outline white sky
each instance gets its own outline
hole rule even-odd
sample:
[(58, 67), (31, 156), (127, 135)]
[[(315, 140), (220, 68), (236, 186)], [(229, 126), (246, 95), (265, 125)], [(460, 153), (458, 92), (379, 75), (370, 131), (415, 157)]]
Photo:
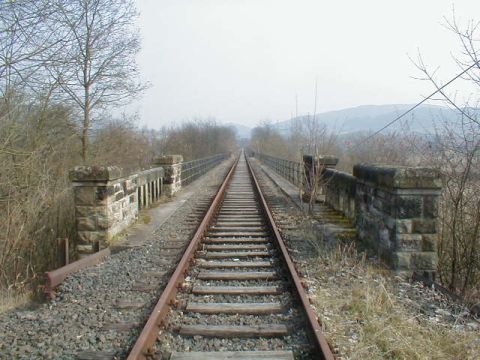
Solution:
[(348, 0), (136, 0), (139, 12), (143, 47), (138, 59), (143, 76), (152, 85), (143, 98), (129, 107), (140, 112), (142, 125), (156, 128), (196, 117), (213, 117), (222, 122), (235, 122), (251, 126), (266, 118), (274, 121), (285, 120), (295, 113), (295, 97), (298, 93), (299, 114), (313, 112), (315, 78), (318, 82), (318, 112), (369, 104), (414, 103), (432, 91), (431, 85), (411, 78), (420, 75), (407, 56), (415, 57), (419, 48), (426, 63), (433, 67), (440, 66), (439, 72), (445, 80), (458, 72), (450, 55), (459, 49), (458, 42), (454, 35), (442, 26), (444, 16), (451, 17), (453, 5), (460, 20), (480, 19), (480, 0)]

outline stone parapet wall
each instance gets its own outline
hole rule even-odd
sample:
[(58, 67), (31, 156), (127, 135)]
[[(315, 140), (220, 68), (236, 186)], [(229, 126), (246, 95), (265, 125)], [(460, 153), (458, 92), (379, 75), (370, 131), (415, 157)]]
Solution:
[[(80, 254), (87, 254), (95, 252), (108, 246), (112, 239), (131, 225), (137, 220), (141, 209), (148, 207), (162, 196), (172, 196), (182, 188), (182, 175), (183, 157), (179, 155), (166, 155), (155, 159), (153, 168), (133, 174), (125, 175), (121, 168), (113, 166), (78, 166), (70, 172), (70, 177), (74, 190), (75, 211), (78, 242), (77, 249)], [(190, 182), (220, 163), (224, 159), (228, 158), (228, 154), (221, 154), (192, 162), (192, 171), (186, 182)]]
[[(305, 163), (305, 174), (319, 174), (322, 199), (330, 206), (355, 222), (359, 239), (377, 251), (380, 256), (394, 269), (401, 271), (415, 271), (430, 275), (435, 272), (437, 263), (438, 202), (442, 186), (442, 181), (439, 171), (425, 167), (400, 167), (360, 164), (355, 166), (353, 175), (333, 169), (336, 163), (331, 156), (318, 157), (316, 162), (312, 156), (306, 155), (304, 159)], [(262, 154), (254, 153), (256, 157), (295, 185), (306, 188), (306, 182), (295, 182), (291, 180), (290, 171), (287, 166), (288, 161)], [(324, 164), (320, 159), (326, 159)]]
[(322, 179), (324, 184), (325, 200), (332, 208), (344, 214), (348, 218), (355, 221), (356, 216), (355, 205), (355, 199), (357, 180), (353, 175), (333, 169), (325, 169)]
[(172, 196), (181, 189), (182, 184), (181, 173), (182, 168), (183, 156), (181, 155), (166, 155), (157, 158), (154, 160), (154, 164), (163, 168), (165, 172), (164, 183), (164, 191), (167, 196)]
[(390, 263), (392, 267), (398, 270), (411, 270), (427, 272), (435, 271), (437, 263), (437, 230), (438, 202), (441, 192), (442, 182), (439, 172), (431, 168), (411, 167), (398, 167), (363, 165), (355, 165), (353, 174), (357, 179), (355, 199), (356, 209), (356, 224), (360, 239), (377, 249), (380, 255)]
[(136, 221), (138, 217), (139, 210), (158, 200), (163, 193), (163, 184), (164, 172), (163, 168), (155, 168), (127, 176), (123, 176), (122, 168), (114, 167), (92, 166), (78, 166), (69, 173), (74, 189), (77, 234), (78, 238), (77, 251), (82, 254), (87, 254), (95, 252), (108, 246), (108, 244), (114, 237)]
[(315, 201), (325, 201), (326, 197), (326, 190), (325, 186), (326, 184), (325, 173), (327, 170), (335, 168), (339, 159), (331, 155), (303, 155), (304, 176), (305, 178), (303, 190), (304, 191), (303, 200), (309, 203), (314, 195), (315, 197)]
[(79, 166), (70, 172), (70, 177), (73, 183), (75, 201), (76, 221), (78, 240), (78, 252), (83, 253), (92, 253), (106, 247), (109, 241), (117, 234), (136, 220), (138, 216), (138, 197), (137, 190), (140, 177), (139, 174), (124, 177), (120, 168), (116, 167), (90, 166)]

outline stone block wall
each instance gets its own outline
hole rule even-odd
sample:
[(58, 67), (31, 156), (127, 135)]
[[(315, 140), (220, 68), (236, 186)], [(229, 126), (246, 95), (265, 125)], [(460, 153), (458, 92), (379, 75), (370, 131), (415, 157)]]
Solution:
[(135, 221), (138, 216), (138, 202), (137, 189), (138, 175), (123, 177), (122, 170), (117, 167), (91, 166), (79, 166), (70, 172), (70, 177), (73, 183), (74, 190), (77, 232), (79, 244), (77, 248), (80, 253), (92, 253), (106, 247), (110, 239)]
[(329, 169), (334, 169), (338, 162), (338, 158), (331, 155), (303, 155), (303, 163), (305, 175), (304, 193), (303, 200), (309, 202), (314, 191), (315, 187), (316, 201), (325, 201), (326, 195), (326, 191), (325, 184), (326, 186), (325, 172)]
[[(341, 212), (355, 223), (360, 240), (369, 245), (395, 270), (423, 272), (426, 276), (435, 273), (437, 262), (438, 203), (442, 185), (442, 180), (439, 172), (433, 169), (424, 167), (399, 167), (360, 164), (355, 166), (353, 175), (335, 170), (336, 160), (330, 156), (317, 158), (316, 163), (322, 170), (321, 180), (325, 202), (334, 209)], [(256, 157), (272, 168), (281, 175), (288, 172), (284, 162), (266, 155), (255, 153)], [(314, 156), (304, 155), (306, 173), (314, 171)], [(326, 159), (323, 165), (321, 158)]]
[[(156, 159), (154, 163), (155, 168), (124, 176), (122, 169), (114, 166), (78, 166), (69, 173), (74, 189), (76, 220), (78, 239), (77, 249), (80, 255), (92, 253), (106, 247), (112, 239), (136, 221), (140, 210), (149, 206), (163, 196), (172, 196), (182, 188), (182, 165), (183, 157), (179, 155), (167, 155)], [(200, 165), (195, 170), (195, 178), (205, 173), (210, 169), (228, 157), (226, 153), (195, 161)]]
[(164, 191), (167, 196), (172, 196), (181, 189), (182, 179), (181, 181), (181, 176), (183, 157), (182, 155), (166, 155), (157, 158), (154, 160), (154, 164), (163, 168), (165, 172), (164, 183)]
[(356, 213), (356, 224), (360, 239), (368, 243), (378, 250), (379, 254), (390, 263), (392, 267), (398, 270), (413, 270), (427, 273), (435, 271), (437, 263), (437, 230), (438, 200), (441, 192), (442, 182), (439, 172), (431, 168), (411, 167), (399, 167), (356, 165), (353, 174), (357, 179), (355, 199)]
[(332, 169), (326, 169), (324, 173), (323, 179), (325, 191), (325, 202), (329, 204), (334, 209), (344, 214), (348, 218), (354, 221), (356, 217), (355, 204), (355, 199), (357, 180), (355, 177), (350, 174)]

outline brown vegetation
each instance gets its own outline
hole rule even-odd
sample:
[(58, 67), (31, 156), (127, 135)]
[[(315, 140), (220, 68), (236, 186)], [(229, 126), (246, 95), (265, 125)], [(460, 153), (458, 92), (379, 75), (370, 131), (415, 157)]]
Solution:
[[(461, 105), (457, 100), (457, 92), (448, 93), (441, 88), (441, 82), (419, 57), (416, 65), (425, 80), (430, 82), (442, 97), (441, 101), (458, 114), (458, 121), (436, 119), (435, 131), (429, 134), (420, 134), (409, 131), (406, 123), (401, 131), (389, 131), (378, 134), (372, 138), (370, 134), (359, 134), (339, 137), (327, 130), (325, 126), (313, 120), (294, 124), (288, 137), (283, 136), (273, 127), (264, 126), (254, 130), (251, 145), (253, 149), (275, 156), (300, 161), (301, 153), (337, 155), (340, 160), (338, 169), (351, 172), (354, 163), (381, 163), (391, 165), (432, 166), (436, 168), (443, 174), (444, 187), (439, 209), (438, 275), (440, 282), (450, 289), (463, 295), (473, 303), (478, 303), (480, 299), (479, 287), (480, 283), (480, 140), (479, 98), (472, 98)], [(460, 70), (470, 69), (463, 79), (478, 91), (480, 87), (480, 51), (477, 47), (478, 43), (478, 25), (471, 21), (463, 28), (453, 19), (446, 24), (459, 40), (461, 47), (460, 55), (454, 59)]]
[[(300, 154), (311, 148), (311, 154), (331, 154), (339, 157), (340, 161), (337, 168), (351, 173), (354, 163), (375, 163), (392, 165), (433, 166), (441, 171), (444, 181), (444, 188), (439, 208), (438, 277), (442, 284), (463, 295), (473, 303), (479, 301), (478, 287), (480, 283), (480, 256), (478, 252), (480, 245), (480, 179), (478, 169), (480, 169), (480, 126), (465, 117), (460, 117), (459, 123), (443, 122), (437, 125), (435, 134), (423, 136), (405, 130), (401, 132), (394, 131), (379, 135), (367, 142), (363, 142), (370, 134), (357, 135), (341, 139), (326, 130), (320, 132), (319, 145), (303, 146), (309, 142), (306, 136), (284, 137), (273, 126), (267, 130), (258, 128), (254, 131), (251, 145), (253, 149), (274, 156), (300, 161)], [(354, 147), (350, 144), (361, 144)], [(317, 129), (323, 129), (320, 124)]]
[[(0, 125), (0, 137), (2, 141), (0, 152), (0, 162), (2, 169), (0, 176), (0, 285), (19, 289), (28, 284), (44, 271), (59, 266), (57, 250), (57, 238), (68, 238), (75, 242), (74, 208), (72, 201), (71, 184), (68, 178), (68, 171), (82, 162), (81, 151), (81, 141), (72, 128), (68, 109), (55, 106), (51, 106), (40, 111), (35, 107), (30, 107), (28, 111), (17, 111), (10, 121), (3, 121)], [(125, 118), (108, 121), (97, 128), (89, 140), (93, 164), (110, 165), (119, 165), (128, 171), (149, 168), (155, 155), (175, 153), (184, 154), (186, 160), (194, 159), (235, 150), (235, 135), (233, 129), (216, 125), (213, 121), (204, 122), (200, 121), (188, 122), (179, 127), (157, 131), (137, 128), (133, 121)], [(45, 118), (42, 130), (38, 125), (40, 116)]]
[(19, 1), (0, 2), (0, 276), (0, 292), (6, 294), (6, 289), (19, 290), (33, 284), (42, 272), (59, 266), (57, 244), (59, 238), (67, 238), (75, 242), (74, 208), (68, 171), (78, 164), (118, 165), (130, 171), (149, 168), (155, 155), (174, 153), (183, 154), (187, 160), (235, 150), (235, 135), (233, 129), (217, 125), (214, 121), (190, 121), (178, 127), (166, 128), (159, 131), (137, 128), (135, 119), (127, 115), (115, 120), (109, 113), (112, 107), (128, 102), (145, 87), (138, 83), (138, 73), (134, 58), (139, 49), (139, 37), (134, 25), (136, 14), (132, 1), (114, 0), (82, 0), (72, 1), (23, 0)]

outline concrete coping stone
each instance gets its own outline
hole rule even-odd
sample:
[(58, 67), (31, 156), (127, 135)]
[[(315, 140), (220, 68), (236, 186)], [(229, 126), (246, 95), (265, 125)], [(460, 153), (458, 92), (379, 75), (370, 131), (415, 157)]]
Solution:
[(303, 155), (303, 161), (308, 164), (312, 164), (313, 160), (314, 160), (320, 164), (325, 166), (328, 167), (332, 167), (336, 166), (339, 160), (338, 158), (332, 155), (317, 155), (317, 156), (306, 154), (307, 155)]
[(123, 177), (123, 171), (121, 167), (115, 166), (98, 166), (95, 165), (91, 166), (77, 166), (69, 172), (69, 176), (71, 181), (75, 182), (88, 181), (109, 181), (118, 179)]
[(157, 167), (151, 169), (142, 171), (137, 174), (136, 174), (139, 184), (143, 184), (147, 182), (153, 181), (159, 178), (164, 178), (165, 176), (165, 170), (161, 167)]
[(346, 181), (355, 183), (356, 181), (356, 177), (349, 173), (342, 171), (341, 171), (334, 169), (326, 169), (325, 172), (325, 176), (328, 177), (332, 177), (336, 179), (341, 179), (342, 181)]
[(428, 167), (419, 167), (397, 166), (393, 167), (388, 165), (378, 164), (358, 164), (354, 166), (353, 175), (358, 179), (366, 183), (372, 183), (380, 187), (403, 189), (442, 189), (442, 180), (440, 172), (436, 169)]
[(156, 165), (171, 165), (178, 164), (182, 162), (183, 162), (183, 156), (181, 155), (163, 155), (165, 156), (160, 156), (154, 159), (153, 163)]

